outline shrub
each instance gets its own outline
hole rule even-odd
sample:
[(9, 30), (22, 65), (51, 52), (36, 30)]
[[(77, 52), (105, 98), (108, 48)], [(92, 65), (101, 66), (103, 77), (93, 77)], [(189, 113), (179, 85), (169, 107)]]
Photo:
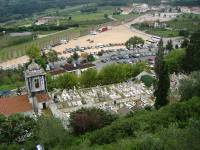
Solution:
[(82, 109), (79, 110), (70, 114), (70, 126), (75, 134), (80, 135), (78, 134), (83, 134), (90, 131), (94, 131), (95, 130), (103, 127), (110, 124), (110, 123), (116, 119), (116, 116), (111, 114), (108, 112), (104, 111), (100, 109), (93, 108), (87, 109), (82, 108)]
[(130, 114), (128, 118), (121, 119), (114, 121), (111, 125), (106, 127), (102, 129), (100, 129), (92, 133), (89, 138), (91, 144), (108, 144), (116, 141), (130, 136), (133, 137), (138, 133), (142, 132), (149, 133), (154, 133), (158, 132), (162, 129), (164, 128), (168, 128), (172, 123), (176, 123), (178, 127), (183, 128), (187, 127), (188, 126), (190, 118), (194, 118), (195, 119), (199, 118), (200, 112), (200, 98), (196, 97), (197, 98), (193, 98), (189, 101), (166, 106), (157, 111), (156, 110), (152, 111), (139, 111), (138, 113), (134, 114)]
[(150, 87), (154, 84), (155, 80), (155, 78), (152, 78), (154, 77), (147, 75), (145, 75), (141, 77), (141, 81), (148, 87)]

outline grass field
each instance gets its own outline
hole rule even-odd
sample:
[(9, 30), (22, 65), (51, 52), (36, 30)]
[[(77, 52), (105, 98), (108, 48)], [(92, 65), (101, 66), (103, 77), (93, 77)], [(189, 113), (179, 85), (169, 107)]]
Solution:
[(174, 30), (162, 29), (153, 29), (151, 30), (152, 29), (148, 30), (145, 32), (151, 34), (156, 35), (162, 37), (175, 37), (179, 36), (179, 32)]
[(140, 14), (138, 14), (130, 13), (132, 14), (124, 15), (119, 14), (121, 15), (114, 15), (113, 17), (118, 20), (120, 21), (124, 21), (128, 19), (133, 19), (140, 16)]
[[(80, 25), (80, 27), (76, 29), (75, 28), (71, 29), (65, 30), (61, 32), (41, 38), (34, 41), (33, 41), (31, 36), (29, 37), (22, 37), (18, 38), (14, 37), (8, 37), (10, 36), (5, 37), (1, 36), (0, 39), (0, 62), (2, 62), (10, 59), (19, 57), (25, 55), (26, 50), (29, 46), (33, 44), (38, 46), (40, 48), (46, 47), (52, 44), (58, 43), (61, 39), (70, 39), (88, 33), (89, 28), (93, 27), (100, 24), (110, 21), (110, 20), (104, 17), (104, 13), (109, 15), (113, 13), (114, 7), (99, 7), (96, 13), (81, 13), (80, 10), (83, 7), (85, 7), (85, 5), (79, 5), (81, 6), (76, 6), (71, 8), (67, 8), (59, 11), (54, 9), (52, 10), (48, 10), (42, 13), (38, 14), (37, 15), (26, 19), (20, 20), (16, 22), (4, 24), (7, 27), (14, 27), (21, 26), (29, 24), (33, 22), (33, 18), (35, 18), (39, 15), (44, 15), (42, 16), (49, 15), (53, 15), (57, 14), (61, 18), (60, 20), (60, 24), (63, 24), (76, 23)], [(39, 31), (41, 32), (36, 32), (39, 34), (51, 34), (59, 31)], [(55, 24), (56, 22), (55, 20), (49, 23), (51, 24), (51, 23)], [(71, 20), (67, 20), (70, 15), (72, 18)]]
[(17, 82), (16, 84), (12, 84), (0, 85), (0, 90), (12, 90), (17, 88), (18, 87), (24, 86), (24, 82)]
[(20, 37), (22, 36), (18, 37), (20, 36), (14, 37), (7, 35), (5, 36), (0, 36), (0, 49), (16, 45), (28, 42), (32, 40), (33, 39), (32, 35), (24, 36)]
[(187, 30), (191, 34), (196, 31), (199, 30), (200, 30), (200, 15), (190, 14), (183, 14), (177, 17), (177, 18), (170, 21), (165, 22), (167, 26), (167, 28), (160, 28), (162, 29), (156, 28), (145, 26), (141, 24), (134, 24), (133, 26), (138, 29), (141, 30), (145, 31), (147, 33), (163, 37), (174, 37), (179, 36), (179, 32), (182, 30)]
[(29, 45), (35, 45), (39, 47), (39, 48), (46, 47), (51, 44), (54, 44), (58, 42), (62, 39), (69, 39), (80, 36), (80, 31), (85, 29), (68, 29), (70, 30), (66, 30), (53, 35), (52, 35), (42, 38), (32, 41), (21, 44), (0, 49), (0, 62), (6, 61), (6, 60), (19, 57), (25, 55), (27, 48), (31, 46)]

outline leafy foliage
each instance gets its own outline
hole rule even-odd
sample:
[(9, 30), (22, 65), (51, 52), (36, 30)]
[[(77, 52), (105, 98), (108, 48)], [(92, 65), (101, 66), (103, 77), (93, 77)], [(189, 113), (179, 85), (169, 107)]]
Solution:
[(144, 44), (144, 40), (142, 38), (135, 36), (131, 38), (125, 43), (125, 44), (128, 49), (133, 48), (134, 48), (138, 45), (140, 44), (143, 45)]
[(192, 72), (189, 76), (188, 78), (184, 79), (183, 78), (180, 82), (179, 92), (181, 96), (181, 97), (183, 100), (187, 100), (194, 96), (200, 96), (200, 72)]
[(66, 73), (54, 79), (52, 79), (49, 75), (47, 76), (48, 88), (50, 91), (54, 89), (52, 88), (70, 89), (81, 86), (82, 87), (91, 87), (99, 85), (106, 85), (110, 84), (123, 82), (127, 80), (136, 76), (144, 70), (146, 69), (146, 66), (144, 62), (140, 62), (132, 65), (130, 64), (111, 64), (104, 67), (103, 67), (98, 73), (96, 69), (90, 69), (84, 72), (78, 77), (74, 74)]
[(116, 119), (116, 116), (111, 114), (111, 113), (104, 111), (100, 109), (93, 108), (89, 109), (85, 109), (83, 108), (79, 110), (70, 114), (70, 126), (73, 130), (74, 133), (78, 135), (81, 134), (83, 134), (90, 131), (94, 131), (95, 130), (103, 127), (110, 124)]
[(189, 45), (188, 46), (186, 50), (186, 54), (183, 61), (183, 65), (184, 71), (189, 72), (193, 71), (200, 70), (200, 60), (199, 62), (200, 54), (200, 31), (199, 31), (195, 33), (191, 36)]
[(174, 73), (175, 72), (177, 73), (182, 71), (183, 69), (183, 60), (185, 56), (185, 49), (175, 49), (173, 50), (165, 56), (165, 61), (168, 67), (170, 73)]
[(80, 83), (82, 87), (92, 87), (97, 86), (98, 82), (97, 75), (97, 70), (95, 69), (90, 69), (88, 70), (83, 72), (80, 77)]
[(33, 129), (36, 124), (35, 120), (29, 117), (18, 115), (12, 115), (8, 117), (3, 117), (5, 116), (0, 115), (0, 143), (6, 143), (10, 144), (15, 143), (21, 143), (31, 138), (32, 138), (33, 130)]
[(33, 45), (29, 47), (26, 53), (29, 57), (31, 59), (36, 59), (41, 56), (41, 53), (39, 48)]
[(148, 87), (151, 87), (155, 82), (156, 81), (154, 77), (153, 79), (153, 77), (148, 75), (145, 75), (141, 77), (141, 81)]
[[(114, 121), (111, 125), (97, 131), (93, 132), (89, 138), (91, 142), (91, 144), (107, 144), (118, 141), (118, 140), (123, 139), (127, 137), (132, 137), (135, 139), (136, 137), (141, 140), (145, 140), (147, 138), (142, 136), (137, 137), (137, 134), (141, 133), (146, 135), (157, 132), (164, 128), (168, 129), (172, 123), (176, 123), (177, 124), (179, 128), (185, 128), (189, 123), (190, 118), (196, 119), (200, 118), (198, 117), (200, 113), (200, 112), (198, 108), (200, 104), (199, 98), (194, 98), (189, 101), (175, 104), (164, 107), (161, 109), (157, 111), (140, 111), (131, 115), (129, 115), (129, 117)], [(140, 146), (144, 145), (141, 142)], [(148, 144), (147, 140), (145, 143)], [(174, 145), (179, 146), (174, 143)]]

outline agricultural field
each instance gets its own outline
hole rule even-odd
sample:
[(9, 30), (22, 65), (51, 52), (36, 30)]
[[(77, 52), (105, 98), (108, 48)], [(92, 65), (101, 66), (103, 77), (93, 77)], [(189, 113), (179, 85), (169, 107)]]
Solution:
[[(114, 7), (100, 7), (95, 13), (85, 12), (83, 13), (79, 10), (83, 7), (85, 7), (85, 5), (79, 5), (81, 6), (76, 6), (71, 8), (67, 8), (60, 11), (54, 10), (48, 10), (43, 13), (43, 16), (49, 15), (53, 15), (57, 14), (59, 19), (54, 21), (50, 21), (49, 24), (56, 24), (58, 20), (59, 22), (61, 25), (72, 24), (79, 24), (79, 28), (73, 28), (61, 31), (56, 30), (42, 31), (37, 31), (33, 34), (37, 34), (39, 38), (35, 40), (33, 40), (33, 36), (19, 37), (11, 37), (8, 35), (4, 36), (0, 36), (0, 62), (2, 62), (10, 59), (19, 57), (25, 55), (26, 51), (27, 48), (31, 45), (36, 45), (40, 48), (47, 47), (50, 45), (57, 43), (62, 39), (71, 39), (75, 37), (81, 36), (89, 33), (89, 29), (90, 29), (100, 24), (105, 23), (111, 21), (111, 20), (105, 17), (105, 14), (109, 15), (113, 13), (114, 9)], [(37, 18), (38, 14), (34, 16), (34, 17), (21, 20), (8, 23), (7, 23), (1, 26), (13, 28), (21, 26), (25, 26), (29, 24), (33, 23), (33, 18)], [(69, 21), (69, 17), (70, 15), (71, 19)], [(39, 14), (42, 15), (42, 13)]]
[(187, 31), (189, 35), (198, 30), (200, 30), (200, 15), (194, 14), (183, 14), (179, 16), (177, 16), (177, 18), (170, 21), (164, 22), (166, 24), (166, 28), (155, 28), (148, 26), (148, 22), (146, 22), (139, 24), (135, 24), (132, 26), (138, 29), (146, 32), (147, 33), (159, 36), (166, 37), (173, 37), (182, 36), (180, 32), (183, 31)]
[[(0, 49), (0, 62), (6, 61), (6, 60), (19, 57), (25, 55), (26, 53), (26, 49), (31, 45), (35, 45), (39, 47), (40, 48), (47, 47), (51, 44), (55, 44), (59, 42), (62, 39), (69, 39), (80, 36), (81, 31), (85, 29), (69, 29), (49, 36), (41, 38), (24, 43)], [(8, 41), (7, 43), (9, 43)]]
[(126, 20), (133, 19), (140, 16), (142, 14), (131, 13), (130, 14), (124, 15), (121, 14), (117, 15), (113, 15), (113, 19), (114, 18), (120, 21), (125, 21)]

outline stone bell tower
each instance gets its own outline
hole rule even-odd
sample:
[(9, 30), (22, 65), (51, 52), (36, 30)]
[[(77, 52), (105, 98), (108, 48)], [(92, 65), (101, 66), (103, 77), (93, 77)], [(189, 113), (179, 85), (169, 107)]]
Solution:
[(43, 68), (41, 68), (33, 59), (31, 64), (30, 64), (25, 72), (25, 77), (26, 87), (28, 92), (29, 102), (32, 103), (33, 108), (35, 113), (39, 112), (38, 111), (38, 105), (36, 97), (36, 94), (42, 93), (47, 91), (46, 77), (45, 76), (46, 74)]

